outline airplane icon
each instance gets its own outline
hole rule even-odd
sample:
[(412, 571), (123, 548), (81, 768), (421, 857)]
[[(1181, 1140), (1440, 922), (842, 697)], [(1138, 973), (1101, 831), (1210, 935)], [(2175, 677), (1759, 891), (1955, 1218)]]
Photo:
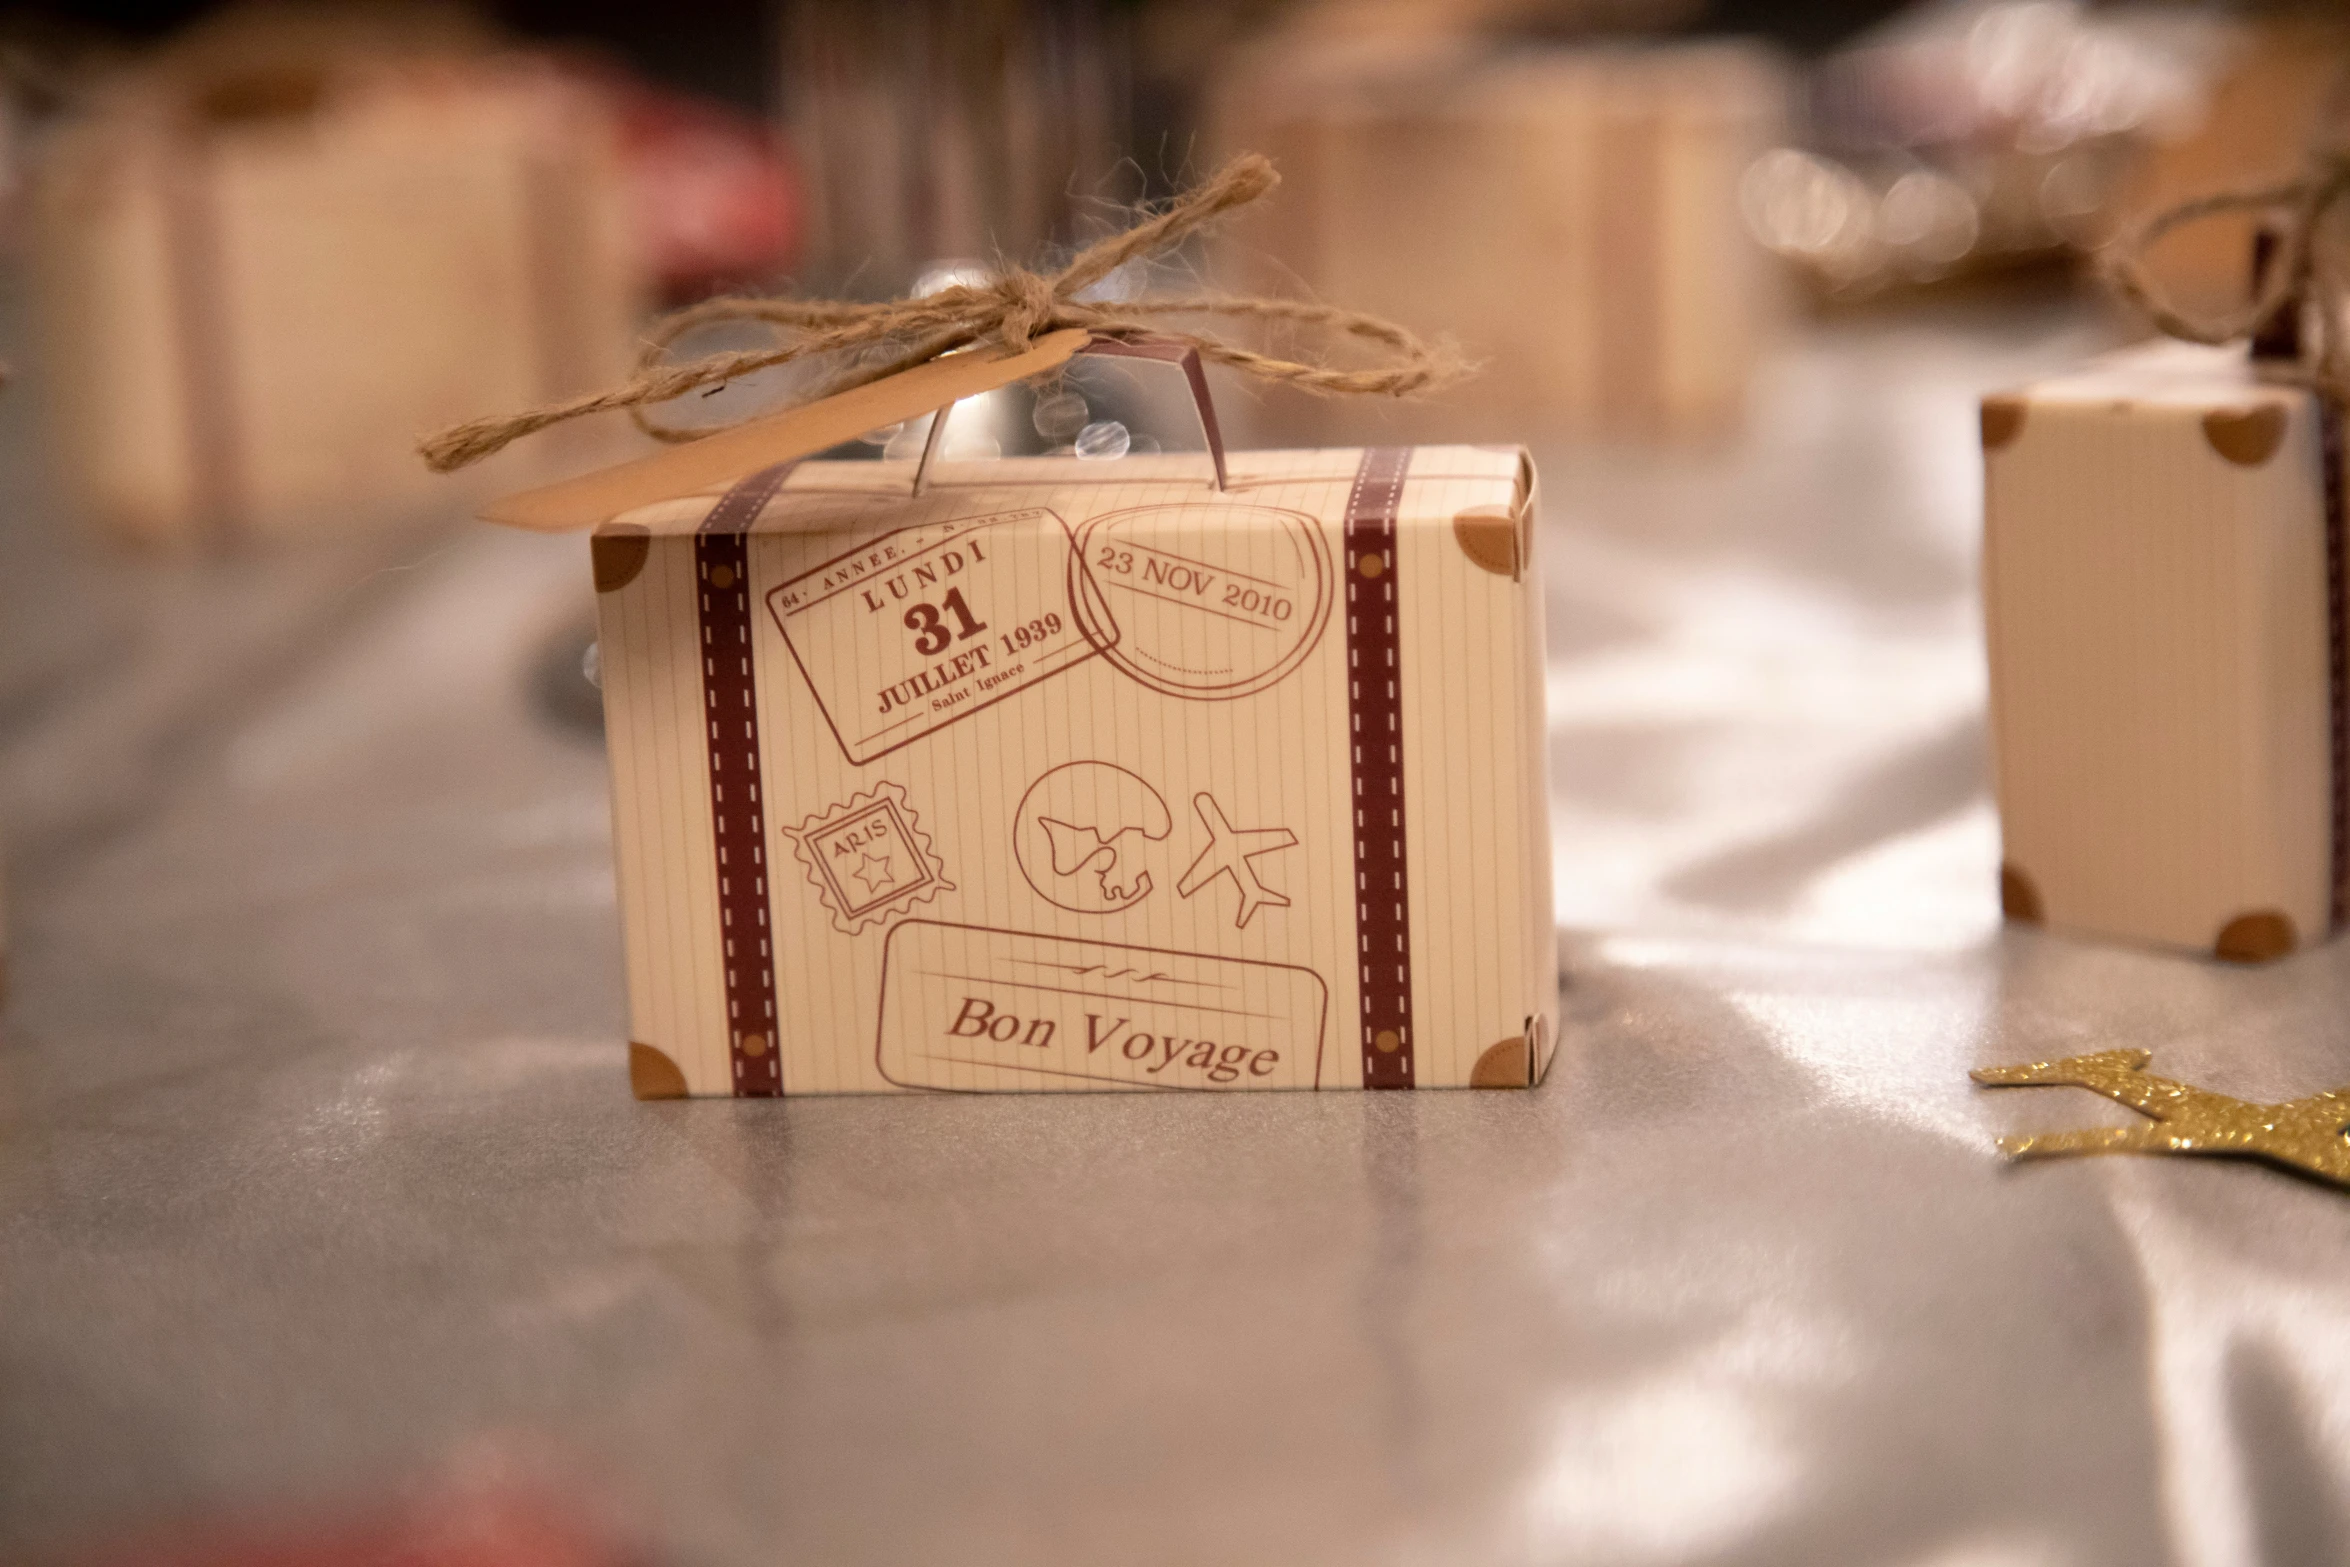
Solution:
[(1290, 899), (1262, 884), (1249, 862), (1255, 857), (1296, 845), (1295, 833), (1280, 827), (1241, 830), (1232, 827), (1221, 808), (1206, 791), (1194, 797), (1194, 806), (1210, 834), (1210, 842), (1178, 883), (1178, 893), (1187, 899), (1219, 877), (1229, 875), (1241, 895), (1236, 928), (1245, 928), (1261, 906), (1288, 907)]

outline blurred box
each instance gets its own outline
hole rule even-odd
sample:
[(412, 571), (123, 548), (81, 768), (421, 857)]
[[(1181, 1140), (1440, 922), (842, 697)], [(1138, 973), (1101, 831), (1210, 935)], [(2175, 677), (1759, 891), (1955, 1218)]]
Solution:
[[(2301, 173), (2319, 133), (2327, 95), (2350, 51), (2350, 24), (2332, 7), (2302, 14), (2240, 20), (2227, 31), (2224, 64), (2216, 71), (2203, 112), (2188, 131), (2149, 140), (2144, 158), (2120, 202), (2117, 216), (2122, 231), (2191, 199), (2222, 190), (2287, 181)], [(2256, 220), (2249, 214), (2215, 215), (2165, 239), (2149, 257), (2150, 270), (2171, 298), (2192, 311), (2204, 312), (2236, 305), (2243, 295), (2243, 264)]]
[[(423, 502), (436, 484), (412, 450), (418, 434), (459, 419), (596, 388), (626, 376), (640, 292), (609, 114), (600, 96), (543, 63), (520, 57), (380, 53), (301, 40), (291, 50), (171, 55), (107, 85), (47, 151), (34, 215), (35, 302), (59, 456), (74, 495), (108, 529), (139, 542), (214, 545), (355, 525)], [(514, 465), (482, 483), (516, 482)]]
[[(2241, 51), (2244, 30), (2218, 8), (2123, 4), (2085, 6), (2030, 0), (1970, 0), (1902, 10), (1810, 67), (1803, 86), (1803, 146), (1777, 149), (1756, 166), (1742, 191), (1748, 219), (1769, 246), (1805, 275), (1824, 303), (1881, 299), (1890, 291), (1934, 287), (1992, 271), (2061, 263), (2110, 239), (2120, 204), (2143, 175), (2150, 147), (2171, 147), (2207, 121), (2209, 86)], [(2243, 250), (2239, 239), (2228, 259), (2229, 288)]]
[(1238, 287), (1306, 291), (1458, 342), (1485, 368), (1468, 386), (1370, 427), (1357, 405), (1272, 403), (1280, 436), (1310, 440), (1365, 433), (1420, 439), (1713, 438), (1734, 431), (1779, 303), (1773, 264), (1742, 223), (1737, 187), (1744, 170), (1782, 135), (1788, 83), (1773, 54), (1738, 42), (1495, 52), (1417, 49), (1404, 56), (1274, 41), (1246, 57), (1218, 84), (1212, 132), (1224, 149), (1265, 151), (1288, 179), (1266, 216), (1234, 223), (1223, 258)]
[(2256, 962), (2327, 936), (2341, 922), (2350, 812), (2345, 728), (2342, 495), (2339, 416), (2308, 391), (2261, 382), (2244, 350), (2167, 343), (2125, 351), (2082, 372), (1984, 401), (1986, 602), (1996, 774), (2003, 835), (2002, 901), (2010, 917)]
[(800, 179), (806, 226), (803, 279), (866, 296), (906, 291), (934, 267), (1002, 255), (1026, 260), (1053, 242), (1072, 239), (1117, 167), (1127, 74), (1121, 47), (1124, 7), (1084, 3), (971, 3), (967, 0), (779, 0), (775, 7), (782, 71), (779, 94)]

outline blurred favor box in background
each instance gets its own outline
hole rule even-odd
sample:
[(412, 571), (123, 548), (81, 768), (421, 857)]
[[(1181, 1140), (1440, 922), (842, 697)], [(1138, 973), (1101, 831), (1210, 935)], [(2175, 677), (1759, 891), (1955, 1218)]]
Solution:
[[(2329, 87), (2341, 74), (2350, 51), (2350, 21), (2337, 1), (2329, 5), (2286, 9), (2267, 15), (2235, 19), (2213, 30), (2201, 112), (2165, 136), (2150, 137), (2147, 152), (2125, 190), (2120, 217), (2130, 224), (2209, 192), (2289, 180), (2301, 172), (2317, 131)], [(2172, 298), (2191, 309), (2209, 310), (2235, 304), (2243, 293), (2243, 260), (2253, 237), (2250, 215), (2213, 217), (2166, 239), (2150, 257), (2151, 270)]]
[(1289, 182), (1265, 216), (1234, 223), (1219, 259), (1226, 283), (1245, 291), (1304, 291), (1457, 340), (1484, 370), (1458, 393), (1384, 414), (1301, 398), (1266, 400), (1267, 436), (1306, 444), (1343, 438), (1708, 440), (1735, 433), (1757, 363), (1780, 309), (1773, 262), (1745, 228), (1737, 196), (1742, 173), (1783, 135), (1789, 84), (1776, 55), (1737, 41), (1507, 49), (1470, 42), (1365, 49), (1352, 43), (1277, 37), (1247, 50), (1222, 77), (1209, 105), (1210, 137), (1223, 151), (1253, 149), (1271, 155)]
[(783, 68), (780, 97), (805, 193), (805, 280), (815, 287), (876, 297), (905, 291), (934, 267), (1038, 256), (1048, 244), (1072, 238), (1084, 201), (1103, 192), (1114, 170), (1127, 111), (1120, 8), (1057, 0), (982, 0), (785, 0), (780, 6)]
[[(210, 547), (355, 526), (448, 501), (447, 481), (428, 474), (413, 450), (418, 434), (459, 419), (598, 387), (626, 375), (642, 286), (629, 235), (612, 114), (603, 95), (538, 58), (503, 53), (460, 27), (386, 24), (382, 12), (232, 15), (100, 85), (47, 147), (39, 169), (31, 232), (43, 389), (68, 490), (110, 532), (144, 543)], [(476, 483), (509, 486), (527, 471), (510, 463)]]
[[(1812, 67), (1805, 84), (1801, 145), (1772, 152), (1747, 178), (1743, 205), (1761, 237), (1807, 279), (1824, 302), (1852, 301), (2035, 266), (2077, 270), (2080, 259), (2153, 214), (2210, 191), (2291, 178), (2299, 169), (2350, 32), (2339, 8), (2049, 4), (2042, 0), (1976, 0), (1904, 10)], [(2152, 258), (2155, 273), (2173, 298), (2199, 312), (2239, 301), (2250, 220), (2219, 216), (2167, 238)]]

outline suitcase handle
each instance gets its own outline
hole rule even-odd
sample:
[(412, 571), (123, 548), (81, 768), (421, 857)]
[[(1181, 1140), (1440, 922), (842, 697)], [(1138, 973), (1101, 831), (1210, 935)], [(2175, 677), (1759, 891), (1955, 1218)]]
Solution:
[[(1197, 349), (1188, 343), (1172, 338), (1097, 338), (1078, 351), (1079, 356), (1092, 355), (1150, 360), (1180, 365), (1191, 391), (1214, 472), (1213, 485), (1218, 494), (1228, 491), (1228, 471), (1219, 425)], [(925, 494), (932, 459), (940, 447), (953, 403), (935, 411), (913, 478), (911, 493), (916, 496)]]

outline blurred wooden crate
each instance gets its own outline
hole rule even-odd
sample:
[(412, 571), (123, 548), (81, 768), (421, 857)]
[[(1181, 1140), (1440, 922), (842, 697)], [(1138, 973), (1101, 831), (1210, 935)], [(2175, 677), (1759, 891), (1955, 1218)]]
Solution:
[[(504, 57), (414, 58), (352, 54), (224, 71), (158, 67), (112, 84), (49, 146), (35, 203), (32, 248), (43, 363), (38, 371), (67, 488), (102, 526), (136, 541), (212, 546), (354, 526), (452, 496), (413, 453), (416, 436), (451, 421), (596, 387), (625, 374), (641, 289), (627, 234), (611, 119), (599, 95), (539, 62)], [(461, 494), (512, 482), (544, 453), (469, 480)]]
[(1372, 439), (1543, 441), (1577, 437), (1675, 441), (1720, 437), (1738, 428), (1755, 366), (1781, 308), (1774, 266), (1747, 231), (1738, 206), (1740, 176), (1783, 132), (1788, 80), (1776, 57), (1755, 45), (1724, 43), (1363, 56), (1318, 45), (1267, 44), (1225, 76), (1211, 114), (1219, 150), (1258, 149), (1273, 157), (1287, 180), (1267, 215), (1234, 224), (1219, 262), (1235, 286), (1297, 291), (1454, 338), (1485, 367), (1475, 381), (1437, 401), (1388, 411), (1274, 398), (1262, 404), (1273, 435), (1309, 443)]

